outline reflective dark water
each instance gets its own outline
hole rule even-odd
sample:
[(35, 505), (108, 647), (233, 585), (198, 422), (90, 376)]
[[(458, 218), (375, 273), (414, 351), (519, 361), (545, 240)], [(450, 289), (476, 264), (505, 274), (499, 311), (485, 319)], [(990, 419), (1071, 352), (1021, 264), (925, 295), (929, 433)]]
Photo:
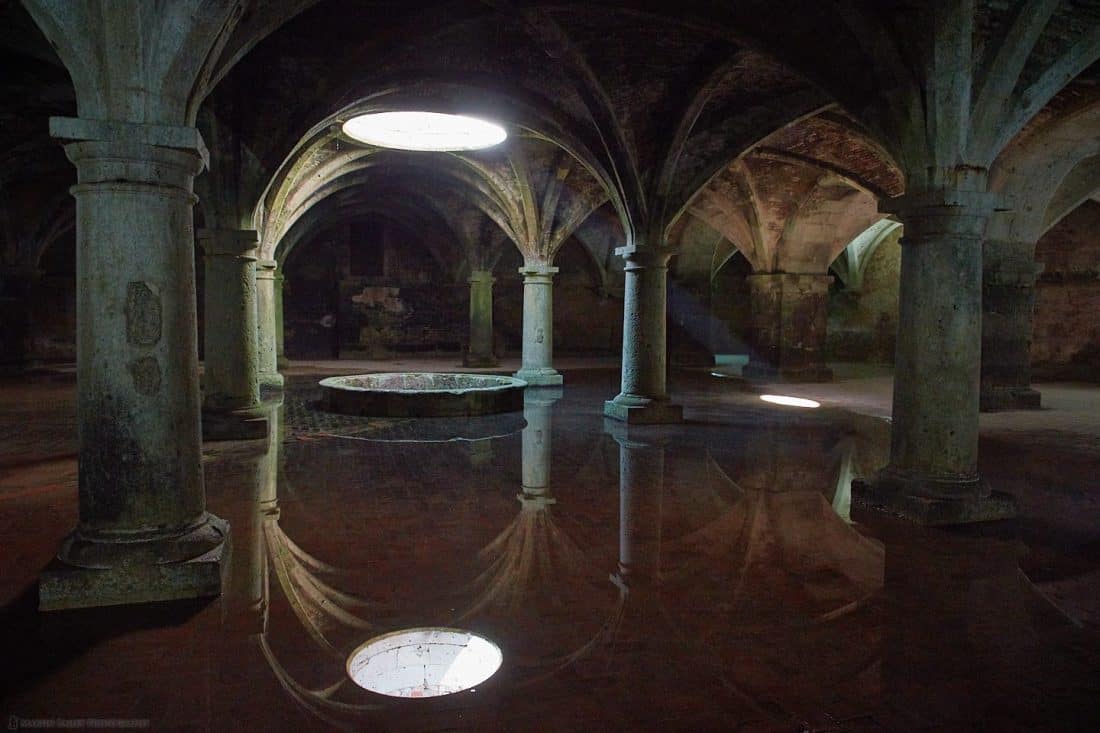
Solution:
[[(30, 480), (1, 503), (5, 547), (4, 684), (0, 713), (28, 718), (76, 716), (148, 719), (156, 730), (747, 730), (1090, 730), (1100, 719), (1100, 644), (1093, 624), (1064, 612), (1026, 571), (1035, 529), (1013, 524), (966, 530), (926, 530), (851, 508), (849, 482), (886, 461), (888, 423), (827, 408), (810, 411), (771, 406), (702, 377), (686, 391), (689, 423), (672, 427), (629, 428), (599, 415), (614, 375), (581, 372), (562, 390), (529, 390), (524, 413), (471, 420), (385, 420), (326, 415), (315, 409), (312, 382), (303, 379), (270, 408), (278, 428), (268, 442), (208, 445), (206, 472), (210, 508), (232, 523), (234, 548), (226, 594), (213, 601), (37, 615), (30, 582), (75, 520), (65, 479)], [(372, 635), (421, 626), (461, 627), (485, 635), (504, 651), (501, 671), (471, 692), (425, 700), (393, 700), (357, 688), (344, 673), (347, 655)]]

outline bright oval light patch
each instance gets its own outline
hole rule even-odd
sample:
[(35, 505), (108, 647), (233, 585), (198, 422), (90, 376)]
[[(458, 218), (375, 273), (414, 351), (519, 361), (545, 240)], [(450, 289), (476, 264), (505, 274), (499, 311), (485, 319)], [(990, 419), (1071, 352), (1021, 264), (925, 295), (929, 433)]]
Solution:
[(468, 690), (485, 681), (499, 669), (503, 658), (499, 647), (482, 637), (467, 631), (447, 628), (418, 628), (394, 632), (368, 641), (353, 652), (347, 663), (347, 674), (360, 687), (386, 696), (412, 698), (436, 697)]
[(816, 408), (820, 407), (820, 403), (816, 401), (808, 399), (788, 396), (774, 395), (761, 395), (760, 399), (766, 402), (787, 406), (807, 408)]
[(499, 144), (508, 137), (504, 127), (492, 122), (468, 116), (416, 111), (398, 111), (365, 114), (354, 117), (344, 122), (342, 128), (345, 134), (360, 142), (381, 147), (414, 151), (457, 151), (481, 149)]

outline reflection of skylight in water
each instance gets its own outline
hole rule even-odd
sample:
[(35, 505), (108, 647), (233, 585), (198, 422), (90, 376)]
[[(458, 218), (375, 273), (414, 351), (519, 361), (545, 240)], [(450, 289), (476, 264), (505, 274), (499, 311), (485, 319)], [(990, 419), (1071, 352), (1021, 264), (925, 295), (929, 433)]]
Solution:
[(761, 395), (760, 399), (766, 402), (780, 405), (807, 408), (815, 408), (820, 407), (820, 403), (816, 401), (808, 399), (789, 396), (775, 395)]
[(499, 144), (508, 137), (504, 127), (492, 122), (468, 116), (414, 111), (400, 111), (367, 114), (354, 117), (344, 122), (342, 128), (345, 134), (360, 142), (381, 147), (414, 151), (454, 151), (482, 149)]
[(348, 674), (356, 684), (365, 689), (388, 696), (412, 698), (441, 696), (468, 690), (485, 681), (495, 673), (502, 663), (502, 653), (496, 645), (484, 638), (463, 630), (444, 628), (421, 628), (390, 633), (369, 641), (354, 651), (347, 663)]

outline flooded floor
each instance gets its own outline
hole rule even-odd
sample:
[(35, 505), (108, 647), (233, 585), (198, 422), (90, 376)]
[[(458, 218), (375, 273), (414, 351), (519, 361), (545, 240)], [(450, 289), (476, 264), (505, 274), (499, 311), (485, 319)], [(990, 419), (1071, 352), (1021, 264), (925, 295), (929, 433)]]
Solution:
[[(214, 600), (38, 614), (34, 578), (76, 523), (74, 385), (68, 376), (40, 376), (0, 385), (4, 448), (0, 452), (0, 645), (0, 714), (6, 722), (107, 717), (157, 730), (206, 731), (347, 730), (1068, 731), (1100, 730), (1100, 413), (1078, 414), (1074, 406), (1098, 398), (1099, 388), (1062, 392), (1039, 417), (1010, 412), (983, 423), (982, 472), (995, 487), (1018, 496), (1020, 520), (967, 529), (923, 529), (850, 506), (850, 480), (878, 468), (888, 458), (889, 424), (866, 405), (857, 381), (818, 389), (822, 408), (804, 409), (762, 403), (756, 389), (700, 371), (676, 373), (673, 393), (685, 408), (685, 425), (631, 428), (602, 418), (602, 402), (617, 391), (618, 373), (610, 369), (566, 371), (564, 389), (527, 390), (524, 412), (470, 419), (376, 419), (329, 415), (317, 409), (317, 373), (293, 370), (286, 395), (269, 403), (275, 430), (270, 440), (205, 444), (208, 509), (231, 521), (233, 547), (226, 593)], [(404, 629), (439, 626), (472, 630), (498, 645), (504, 659), (497, 673), (472, 691), (425, 699), (387, 698), (357, 687), (346, 674), (347, 657), (369, 638)]]

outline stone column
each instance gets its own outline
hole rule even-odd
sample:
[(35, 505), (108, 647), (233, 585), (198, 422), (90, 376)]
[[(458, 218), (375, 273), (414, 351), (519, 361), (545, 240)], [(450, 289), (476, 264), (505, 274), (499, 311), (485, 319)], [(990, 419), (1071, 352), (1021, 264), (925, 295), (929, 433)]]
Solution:
[(281, 270), (277, 270), (275, 280), (275, 304), (276, 326), (275, 334), (276, 340), (276, 361), (278, 370), (282, 370), (288, 367), (290, 363), (285, 354), (285, 335), (284, 302), (285, 276)]
[(495, 279), (489, 271), (474, 270), (468, 281), (470, 286), (469, 307), (469, 345), (463, 361), (464, 366), (473, 367), (493, 367), (499, 364), (493, 350), (493, 286)]
[(743, 376), (754, 379), (773, 379), (808, 382), (831, 380), (832, 374), (825, 362), (828, 292), (833, 276), (823, 274), (772, 273), (749, 276), (752, 315), (750, 360), (743, 370)]
[(79, 439), (79, 526), (64, 542), (55, 561), (44, 571), (40, 583), (40, 608), (49, 609), (155, 601), (219, 594), (223, 552), (228, 523), (206, 512), (202, 469), (192, 217), (194, 176), (202, 169), (205, 150), (196, 128), (53, 117), (50, 133), (68, 142), (64, 151), (77, 168), (78, 184), (71, 189), (76, 200), (78, 409)]
[[(1042, 267), (1032, 259), (1033, 243), (1000, 243), (988, 242), (986, 246), (988, 257), (983, 269), (983, 296), (980, 407), (984, 411), (1023, 409), (1040, 409), (1042, 395), (1031, 387), (1031, 344), (1036, 278)], [(1015, 257), (999, 255), (1013, 253)]]
[(1015, 515), (1012, 498), (992, 491), (978, 476), (978, 422), (982, 300), (981, 271), (982, 237), (996, 199), (989, 193), (960, 191), (938, 191), (906, 196), (889, 202), (905, 226), (899, 296), (899, 322), (895, 369), (890, 463), (870, 482), (857, 482), (853, 491), (855, 500), (877, 506), (924, 524), (954, 524), (1005, 518)]
[(620, 446), (619, 496), (620, 500), (620, 531), (618, 572), (612, 580), (623, 590), (643, 584), (657, 583), (660, 579), (661, 541), (664, 465), (664, 448), (659, 440), (631, 435), (630, 427), (605, 420), (605, 431), (609, 432)]
[(278, 263), (273, 260), (260, 260), (256, 267), (257, 297), (257, 339), (258, 375), (260, 388), (282, 389), (284, 385), (284, 377), (279, 373), (277, 361), (278, 356), (277, 335), (280, 320), (277, 313), (278, 302), (276, 280)]
[(200, 231), (205, 263), (205, 308), (203, 396), (203, 432), (206, 439), (221, 440), (261, 438), (267, 435), (267, 416), (257, 410), (260, 400), (258, 374), (257, 343), (256, 254), (258, 239), (255, 230), (207, 230)]
[(554, 403), (562, 397), (561, 388), (527, 388), (524, 393), (524, 417), (526, 424), (522, 431), (522, 479), (523, 495), (529, 497), (548, 496), (550, 492), (551, 453), (552, 447), (552, 413)]
[(552, 367), (553, 359), (552, 277), (560, 270), (547, 264), (527, 264), (518, 270), (524, 277), (523, 336), (521, 369), (514, 375), (534, 386), (554, 386), (562, 384), (562, 376)]
[(620, 394), (605, 403), (605, 416), (630, 423), (647, 424), (678, 422), (682, 420), (682, 407), (668, 402), (666, 360), (667, 337), (667, 271), (671, 252), (663, 249), (635, 249), (630, 251), (617, 251), (626, 258), (625, 270), (624, 319)]

